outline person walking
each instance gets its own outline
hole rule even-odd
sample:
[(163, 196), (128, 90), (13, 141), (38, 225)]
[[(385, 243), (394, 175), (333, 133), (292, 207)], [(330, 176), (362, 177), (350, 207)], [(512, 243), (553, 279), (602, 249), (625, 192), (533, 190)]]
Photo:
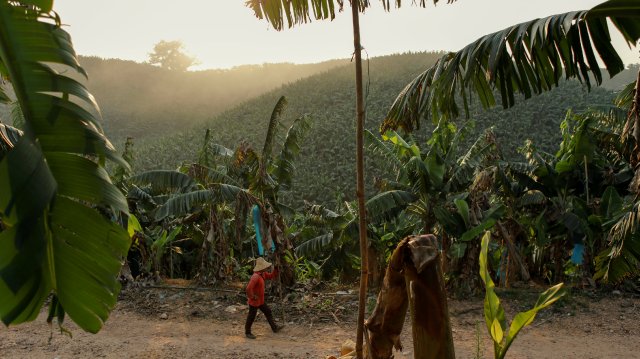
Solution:
[(253, 270), (254, 272), (246, 288), (246, 292), (248, 300), (249, 310), (245, 325), (245, 336), (250, 339), (254, 339), (257, 337), (251, 333), (251, 328), (256, 316), (259, 308), (264, 314), (273, 332), (276, 333), (282, 329), (282, 326), (278, 326), (275, 321), (271, 310), (264, 301), (265, 279), (270, 279), (275, 278), (277, 274), (277, 269), (270, 272), (266, 271), (273, 265), (261, 257), (257, 258), (255, 266)]

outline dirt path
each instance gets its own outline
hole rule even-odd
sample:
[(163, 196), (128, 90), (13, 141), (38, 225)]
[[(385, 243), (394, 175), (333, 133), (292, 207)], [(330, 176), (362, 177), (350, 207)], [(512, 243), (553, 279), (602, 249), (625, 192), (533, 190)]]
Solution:
[[(355, 338), (355, 321), (336, 316), (332, 322), (325, 321), (321, 315), (315, 318), (324, 322), (314, 322), (314, 317), (297, 317), (278, 334), (271, 333), (263, 317), (259, 317), (253, 331), (258, 337), (255, 341), (244, 338), (243, 324), (246, 313), (240, 305), (236, 313), (226, 312), (227, 305), (206, 305), (212, 309), (199, 312), (203, 302), (195, 310), (193, 303), (202, 300), (188, 293), (177, 299), (163, 304), (155, 303), (160, 311), (141, 313), (131, 308), (132, 304), (140, 304), (124, 298), (101, 332), (95, 335), (84, 333), (70, 322), (66, 324), (73, 333), (73, 339), (46, 325), (44, 312), (35, 322), (17, 327), (0, 328), (0, 357), (7, 358), (321, 358), (337, 353), (343, 341)], [(554, 310), (541, 313), (532, 327), (526, 328), (510, 350), (509, 358), (637, 358), (640, 347), (640, 298), (607, 297), (602, 299), (576, 298)], [(476, 358), (478, 338), (484, 358), (491, 358), (493, 354), (492, 346), (484, 326), (475, 327), (482, 319), (482, 301), (454, 301), (450, 302), (457, 358)], [(403, 337), (404, 352), (395, 354), (397, 358), (412, 358), (410, 329), (406, 325)], [(517, 300), (508, 300), (512, 305), (507, 310), (509, 316), (522, 304)], [(162, 311), (168, 303), (171, 311)], [(324, 309), (335, 310), (336, 306)]]

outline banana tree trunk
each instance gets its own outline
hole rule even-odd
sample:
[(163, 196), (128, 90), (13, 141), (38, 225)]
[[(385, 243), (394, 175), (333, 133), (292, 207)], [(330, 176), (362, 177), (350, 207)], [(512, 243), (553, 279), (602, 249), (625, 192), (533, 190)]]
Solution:
[(433, 235), (423, 235), (404, 238), (392, 255), (375, 309), (366, 324), (367, 329), (371, 332), (371, 359), (385, 359), (393, 357), (392, 348), (402, 349), (399, 337), (403, 326), (408, 306), (411, 311), (414, 352), (414, 358), (427, 359), (454, 359), (455, 355), (443, 276), (442, 274), (437, 241)]
[(520, 255), (517, 248), (514, 243), (512, 236), (508, 230), (504, 226), (501, 222), (497, 222), (497, 227), (506, 244), (510, 258), (512, 258), (514, 262), (520, 273), (520, 278), (527, 283), (530, 279), (530, 274), (525, 263)]
[(400, 340), (400, 335), (404, 324), (408, 306), (408, 299), (404, 274), (404, 268), (405, 248), (409, 239), (409, 237), (400, 242), (390, 258), (381, 289), (378, 295), (377, 302), (372, 314), (366, 323), (366, 328), (370, 332), (371, 350), (370, 356), (374, 359), (391, 358), (393, 349), (402, 350), (402, 346)]
[(365, 198), (364, 187), (364, 121), (365, 115), (362, 80), (362, 65), (360, 35), (359, 22), (359, 2), (351, 0), (353, 31), (354, 49), (356, 72), (356, 183), (356, 195), (358, 204), (359, 224), (359, 237), (361, 261), (361, 268), (357, 330), (356, 347), (356, 355), (358, 359), (362, 358), (365, 301), (367, 292), (368, 266), (368, 250), (366, 226)]
[(432, 234), (411, 238), (408, 244), (411, 260), (406, 262), (405, 269), (405, 278), (407, 285), (407, 291), (412, 318), (412, 327), (414, 346), (414, 358), (427, 359), (454, 359), (455, 356), (444, 281), (441, 268), (437, 240)]

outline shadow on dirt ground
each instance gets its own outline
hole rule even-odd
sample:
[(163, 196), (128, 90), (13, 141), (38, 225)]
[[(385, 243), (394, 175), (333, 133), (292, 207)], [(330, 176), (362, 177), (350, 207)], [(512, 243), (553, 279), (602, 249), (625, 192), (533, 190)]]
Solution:
[[(247, 311), (241, 284), (215, 290), (171, 283), (176, 288), (142, 287), (123, 290), (119, 303), (101, 332), (94, 335), (83, 332), (69, 320), (63, 325), (73, 334), (73, 338), (46, 324), (44, 311), (36, 321), (20, 326), (0, 329), (0, 357), (8, 358), (325, 358), (330, 355), (337, 355), (343, 341), (354, 340), (357, 311), (357, 296), (352, 288), (336, 288), (315, 292), (304, 287), (281, 297), (267, 297), (278, 321), (286, 326), (281, 333), (272, 333), (261, 314), (254, 325), (255, 340), (245, 339), (243, 326)], [(534, 323), (523, 331), (509, 352), (509, 358), (637, 358), (640, 336), (637, 327), (640, 322), (640, 299), (637, 295), (614, 292), (583, 292), (571, 295), (539, 314)], [(482, 297), (468, 300), (449, 300), (457, 358), (493, 358), (492, 345), (484, 325)], [(537, 297), (538, 290), (503, 290), (500, 294), (509, 319), (518, 311), (527, 309)], [(412, 358), (411, 330), (407, 322), (402, 335), (404, 351), (396, 353), (396, 358)]]

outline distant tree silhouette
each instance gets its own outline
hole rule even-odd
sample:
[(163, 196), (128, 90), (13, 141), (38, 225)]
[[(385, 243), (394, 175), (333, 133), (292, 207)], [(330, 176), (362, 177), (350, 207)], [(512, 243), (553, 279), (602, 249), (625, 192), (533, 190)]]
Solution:
[(198, 64), (197, 59), (184, 53), (184, 46), (181, 41), (166, 41), (162, 40), (154, 45), (153, 51), (149, 55), (149, 63), (156, 65), (169, 70), (185, 71), (190, 67)]

